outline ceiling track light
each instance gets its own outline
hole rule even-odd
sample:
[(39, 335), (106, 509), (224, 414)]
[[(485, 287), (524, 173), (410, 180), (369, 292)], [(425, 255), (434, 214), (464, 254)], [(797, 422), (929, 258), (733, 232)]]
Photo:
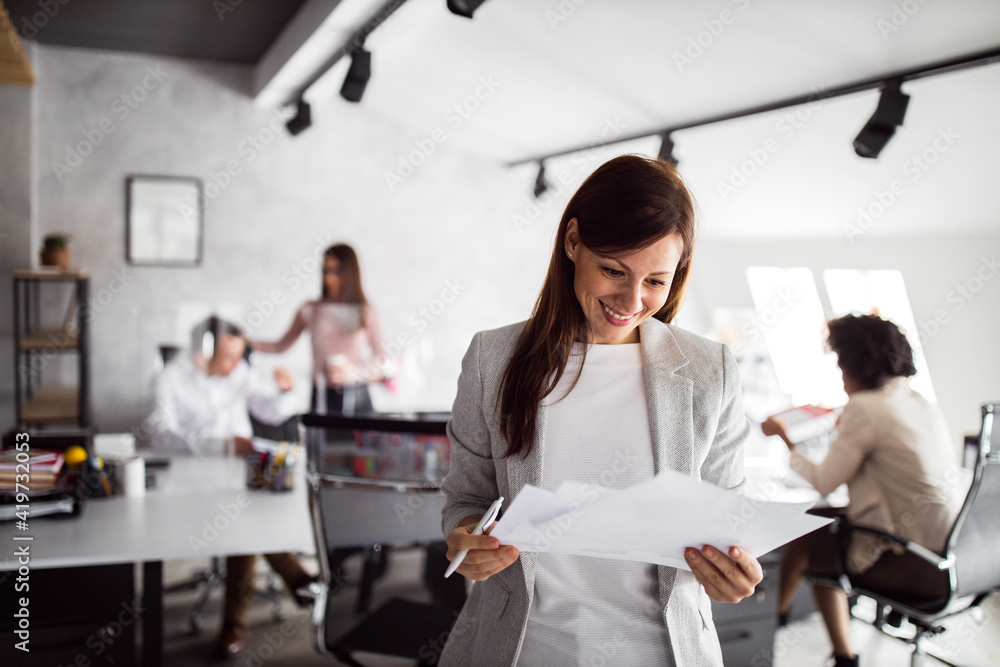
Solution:
[(311, 109), (309, 104), (300, 98), (296, 103), (296, 113), (286, 124), (286, 128), (291, 135), (295, 136), (311, 126)]
[[(883, 73), (877, 76), (810, 93), (700, 118), (691, 119), (666, 126), (661, 126), (615, 137), (611, 140), (568, 147), (550, 152), (525, 156), (507, 163), (508, 167), (513, 167), (580, 152), (657, 136), (662, 137), (675, 132), (799, 106), (876, 89), (884, 89), (880, 105), (886, 105), (882, 113), (878, 109), (870, 122), (896, 116), (900, 121), (890, 124), (893, 131), (901, 123), (908, 97), (899, 91), (899, 84), (1000, 63), (1000, 46), (990, 49), (903, 70)], [(855, 150), (859, 142), (863, 145), (860, 151), (867, 151), (873, 157), (877, 154), (871, 147), (863, 130), (855, 142)]]
[(371, 75), (371, 53), (363, 48), (359, 48), (352, 53), (351, 64), (344, 81), (340, 93), (343, 98), (351, 102), (360, 102)]
[(447, 8), (453, 13), (457, 15), (472, 19), (474, 12), (487, 0), (447, 0)]
[(674, 165), (678, 165), (678, 161), (674, 155), (674, 143), (669, 132), (662, 135), (662, 140), (658, 154), (658, 158)]
[(896, 79), (885, 83), (878, 104), (874, 113), (854, 140), (853, 145), (856, 154), (863, 158), (876, 159), (894, 134), (897, 127), (902, 126), (909, 101), (909, 96), (901, 92), (902, 80)]
[(539, 170), (536, 179), (533, 191), (536, 199), (541, 197), (550, 187), (545, 178), (545, 168), (544, 161), (539, 161)]

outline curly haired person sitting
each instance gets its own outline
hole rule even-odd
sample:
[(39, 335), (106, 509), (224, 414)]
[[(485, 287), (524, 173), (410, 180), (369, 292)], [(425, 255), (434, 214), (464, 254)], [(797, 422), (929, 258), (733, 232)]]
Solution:
[[(790, 466), (824, 496), (846, 482), (850, 500), (846, 513), (847, 523), (880, 529), (933, 550), (941, 550), (964, 498), (949, 484), (947, 471), (957, 463), (957, 450), (953, 447), (940, 409), (908, 386), (908, 378), (916, 373), (911, 346), (895, 324), (874, 315), (848, 315), (828, 322), (828, 345), (837, 356), (848, 401), (839, 419), (837, 434), (825, 459), (817, 465), (802, 455), (773, 416), (762, 424), (763, 434), (780, 436), (791, 451)], [(789, 544), (783, 552), (779, 612), (785, 622), (796, 591), (806, 573), (836, 580), (835, 554), (840, 552), (850, 580), (869, 589), (918, 597), (936, 595), (926, 578), (919, 577), (921, 563), (910, 553), (899, 554), (870, 534), (857, 534), (844, 540), (826, 526)], [(858, 666), (858, 657), (851, 649), (849, 639), (849, 605), (844, 591), (816, 583), (812, 590), (831, 640), (836, 667)]]

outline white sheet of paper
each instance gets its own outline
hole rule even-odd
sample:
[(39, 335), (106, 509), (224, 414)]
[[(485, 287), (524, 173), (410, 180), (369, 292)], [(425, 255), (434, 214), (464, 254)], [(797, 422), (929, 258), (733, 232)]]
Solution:
[(666, 471), (649, 480), (625, 489), (609, 489), (595, 485), (567, 482), (553, 493), (527, 484), (518, 494), (490, 534), (504, 544), (510, 544), (523, 551), (561, 553), (661, 564), (690, 570), (683, 556), (684, 548), (710, 544), (723, 550), (739, 545), (757, 557), (829, 523), (831, 519), (805, 514), (813, 502), (784, 503), (772, 501), (760, 494), (747, 496), (698, 481), (672, 471)]

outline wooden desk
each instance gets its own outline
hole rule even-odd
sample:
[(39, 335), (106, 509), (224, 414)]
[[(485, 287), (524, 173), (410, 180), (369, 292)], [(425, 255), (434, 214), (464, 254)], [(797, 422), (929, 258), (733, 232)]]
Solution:
[[(130, 563), (143, 563), (143, 665), (162, 665), (162, 560), (278, 552), (313, 552), (315, 544), (311, 527), (303, 465), (298, 466), (295, 488), (286, 494), (244, 489), (244, 462), (236, 458), (183, 457), (173, 459), (170, 466), (157, 472), (157, 488), (138, 498), (117, 497), (87, 500), (80, 518), (41, 517), (29, 520), (29, 531), (18, 531), (13, 522), (0, 523), (0, 542), (7, 546), (26, 543), (13, 541), (15, 536), (32, 536), (30, 569), (63, 568)], [(0, 570), (16, 570), (19, 566), (12, 547), (3, 549)], [(31, 608), (36, 620), (48, 610)], [(67, 604), (86, 602), (72, 598)]]

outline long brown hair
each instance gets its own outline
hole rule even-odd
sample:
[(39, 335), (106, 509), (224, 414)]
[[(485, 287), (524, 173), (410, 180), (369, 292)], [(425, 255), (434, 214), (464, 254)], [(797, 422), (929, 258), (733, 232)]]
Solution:
[[(338, 301), (342, 303), (361, 305), (361, 326), (365, 326), (365, 307), (369, 305), (363, 289), (359, 262), (357, 256), (352, 247), (346, 244), (336, 244), (327, 248), (324, 253), (324, 260), (328, 257), (338, 260), (340, 265), (341, 290)], [(322, 296), (325, 301), (328, 297), (325, 279), (321, 280)]]
[(673, 165), (667, 162), (638, 155), (624, 155), (608, 161), (587, 178), (568, 203), (559, 225), (547, 274), (530, 318), (521, 333), (500, 385), (501, 433), (508, 444), (505, 456), (527, 456), (533, 448), (540, 402), (554, 390), (564, 372), (574, 342), (588, 340), (588, 323), (574, 292), (574, 264), (566, 255), (564, 244), (569, 221), (576, 217), (581, 241), (588, 249), (609, 254), (642, 249), (671, 234), (680, 234), (684, 247), (665, 304), (653, 317), (668, 323), (673, 320), (679, 308), (688, 277), (695, 236), (694, 209), (691, 197)]

